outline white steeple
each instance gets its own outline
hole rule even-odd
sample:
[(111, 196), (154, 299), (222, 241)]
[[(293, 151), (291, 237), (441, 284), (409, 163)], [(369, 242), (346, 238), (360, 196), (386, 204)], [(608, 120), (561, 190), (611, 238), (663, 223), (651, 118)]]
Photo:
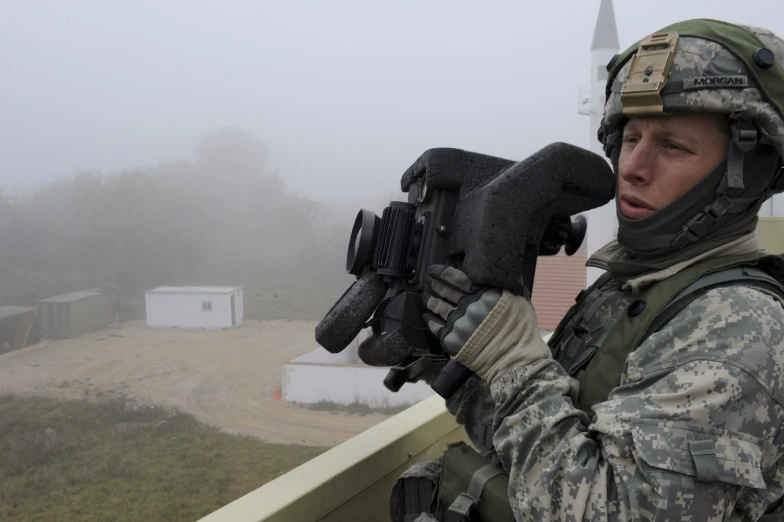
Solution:
[(620, 47), (612, 2), (611, 0), (601, 0), (600, 6), (592, 43), (591, 50), (604, 49), (611, 49), (617, 51)]

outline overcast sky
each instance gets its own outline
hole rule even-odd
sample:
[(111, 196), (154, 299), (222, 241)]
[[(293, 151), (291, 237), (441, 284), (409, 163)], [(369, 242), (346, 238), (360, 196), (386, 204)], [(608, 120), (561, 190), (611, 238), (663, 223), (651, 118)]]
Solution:
[[(189, 159), (200, 138), (228, 126), (241, 127), (268, 144), (270, 169), (277, 169), (293, 190), (320, 200), (398, 190), (401, 172), (426, 149), (439, 146), (456, 147), (519, 160), (555, 140), (588, 146), (590, 131), (587, 117), (577, 115), (578, 85), (589, 83), (591, 41), (600, 0), (498, 1), (256, 1), (210, 1), (28, 0), (0, 5), (0, 188), (23, 190), (87, 169), (109, 173), (168, 160)], [(683, 19), (705, 17), (762, 26), (784, 36), (782, 1), (615, 0), (614, 7), (622, 48), (667, 24)]]

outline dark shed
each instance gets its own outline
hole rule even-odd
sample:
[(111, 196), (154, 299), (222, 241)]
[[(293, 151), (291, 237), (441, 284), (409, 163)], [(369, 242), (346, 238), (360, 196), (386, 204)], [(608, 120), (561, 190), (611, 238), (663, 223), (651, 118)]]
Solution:
[(105, 328), (118, 321), (118, 294), (116, 289), (101, 289), (84, 290), (44, 299), (39, 302), (41, 331), (43, 338), (58, 339), (64, 339), (99, 330)]
[(0, 308), (0, 353), (4, 353), (15, 350), (38, 343), (41, 338), (37, 307), (4, 306)]

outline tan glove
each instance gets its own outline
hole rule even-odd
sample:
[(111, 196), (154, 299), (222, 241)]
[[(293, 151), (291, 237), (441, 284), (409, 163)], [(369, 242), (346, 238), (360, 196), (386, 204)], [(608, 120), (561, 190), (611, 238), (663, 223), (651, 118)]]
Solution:
[(429, 328), (439, 339), (443, 348), (455, 360), (477, 373), (482, 379), (491, 384), (500, 376), (512, 370), (550, 357), (549, 348), (540, 335), (534, 310), (529, 301), (508, 291), (474, 285), (465, 273), (453, 267), (442, 265), (435, 265), (427, 272), (430, 277), (425, 303), (430, 313), (424, 314)]

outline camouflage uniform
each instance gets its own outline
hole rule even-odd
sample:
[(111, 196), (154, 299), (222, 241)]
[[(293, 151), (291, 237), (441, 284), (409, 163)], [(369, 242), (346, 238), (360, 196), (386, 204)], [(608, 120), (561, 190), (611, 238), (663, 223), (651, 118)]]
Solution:
[[(510, 478), (509, 491), (513, 510), (518, 520), (756, 520), (784, 494), (784, 436), (780, 432), (784, 414), (784, 308), (775, 297), (753, 288), (729, 287), (711, 290), (691, 303), (629, 356), (620, 382), (607, 401), (594, 407), (593, 419), (575, 405), (579, 385), (555, 359), (545, 359), (503, 375), (488, 390), (477, 378), (457, 397), (447, 404), (475, 441), (480, 445), (489, 411), (493, 411), (493, 443)], [(633, 298), (631, 290), (611, 280), (595, 293), (602, 301), (593, 315), (596, 322), (612, 316)], [(585, 300), (586, 308), (597, 301)]]
[[(778, 296), (761, 289), (739, 285), (714, 288), (696, 298), (628, 355), (619, 383), (604, 402), (595, 405), (590, 415), (578, 407), (579, 384), (559, 363), (568, 350), (565, 338), (552, 348), (556, 356), (526, 362), (489, 379), (490, 386), (475, 378), (446, 403), (477, 446), (490, 447), (485, 433), (492, 433), (492, 443), (509, 477), (509, 499), (517, 520), (755, 520), (779, 509), (784, 490), (784, 347), (784, 307)], [(680, 111), (727, 113), (733, 134), (720, 183), (708, 174), (690, 200), (669, 205), (672, 219), (660, 212), (636, 221), (619, 216), (619, 241), (613, 258), (602, 262), (615, 276), (581, 302), (593, 322), (577, 334), (587, 343), (602, 344), (592, 337), (600, 325), (624, 310), (641, 286), (621, 272), (636, 264), (650, 285), (700, 259), (729, 255), (721, 250), (753, 233), (760, 204), (782, 188), (781, 159), (784, 155), (784, 119), (780, 110), (764, 96), (757, 71), (748, 69), (726, 47), (706, 39), (685, 36), (680, 38), (668, 80), (670, 90), (661, 92), (661, 107), (650, 116)], [(482, 314), (469, 310), (479, 293), (451, 300), (456, 305), (445, 313), (435, 286), (428, 308), (442, 319), (428, 324), (457, 361), (483, 327)], [(628, 114), (624, 114), (623, 85), (627, 82), (632, 62), (627, 62), (611, 75), (600, 137), (617, 170), (620, 137)], [(774, 53), (779, 73), (784, 67), (784, 41), (764, 29), (745, 28)], [(744, 77), (744, 88), (692, 87), (703, 78)], [(468, 320), (470, 336), (462, 349), (445, 343), (458, 322)], [(503, 334), (482, 349), (505, 354), (517, 348)], [(658, 247), (638, 227), (660, 222)], [(715, 22), (719, 32), (729, 24)]]
[[(594, 406), (592, 418), (576, 406), (579, 384), (554, 360), (546, 359), (503, 375), (489, 388), (494, 402), (493, 443), (510, 476), (509, 494), (515, 516), (521, 520), (755, 520), (778, 505), (784, 493), (784, 434), (780, 433), (784, 414), (784, 309), (778, 298), (760, 290), (741, 286), (730, 286), (709, 291), (692, 302), (628, 356), (619, 384), (606, 401)], [(741, 89), (710, 88), (662, 95), (665, 111), (725, 112), (733, 119), (755, 120), (762, 141), (784, 154), (784, 119), (757, 88)], [(672, 81), (708, 76), (751, 75), (728, 50), (713, 42), (685, 37), (680, 40), (670, 76)], [(628, 63), (619, 71), (608, 98), (603, 124), (608, 131), (622, 129), (623, 113), (620, 89), (630, 68)], [(594, 313), (599, 317), (609, 317), (630, 299), (630, 292), (611, 282), (601, 290), (612, 293)], [(767, 30), (747, 27), (772, 50), (780, 67), (784, 62), (784, 43)], [(756, 173), (745, 177), (745, 195), (765, 200), (761, 189), (751, 187)], [(719, 240), (725, 236), (720, 226), (708, 233)], [(751, 208), (747, 214), (756, 215), (757, 208)], [(759, 183), (767, 183), (769, 173)]]

